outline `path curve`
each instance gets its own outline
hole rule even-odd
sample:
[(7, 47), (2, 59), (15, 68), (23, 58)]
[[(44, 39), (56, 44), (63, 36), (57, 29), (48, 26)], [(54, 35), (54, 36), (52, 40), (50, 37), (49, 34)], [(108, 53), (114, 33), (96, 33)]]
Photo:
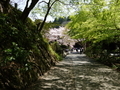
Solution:
[(120, 73), (117, 72), (111, 69), (107, 66), (100, 64), (86, 57), (85, 54), (69, 54), (64, 60), (58, 63), (57, 64), (56, 66), (51, 68), (51, 70), (46, 73), (41, 77), (40, 77), (39, 81), (38, 81), (28, 88), (27, 90), (120, 90)]

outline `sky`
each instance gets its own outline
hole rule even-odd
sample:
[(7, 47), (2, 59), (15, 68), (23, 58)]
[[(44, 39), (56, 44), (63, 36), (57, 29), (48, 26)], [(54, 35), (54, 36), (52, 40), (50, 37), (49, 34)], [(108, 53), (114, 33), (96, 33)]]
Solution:
[[(27, 0), (10, 0), (11, 3), (14, 7), (14, 3), (17, 3), (18, 5), (18, 10), (19, 8), (22, 12), (24, 10), (26, 3)], [(52, 17), (48, 16), (46, 21), (49, 21), (47, 22), (52, 21), (54, 20)], [(41, 15), (37, 15), (38, 19), (42, 19), (44, 18), (39, 16)], [(35, 20), (30, 16), (32, 16), (30, 12), (29, 16), (33, 21)]]

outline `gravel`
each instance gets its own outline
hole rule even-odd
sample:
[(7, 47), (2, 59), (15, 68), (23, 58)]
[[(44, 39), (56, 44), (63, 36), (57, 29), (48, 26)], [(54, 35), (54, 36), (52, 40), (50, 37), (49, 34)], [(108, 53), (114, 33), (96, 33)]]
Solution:
[(84, 54), (70, 53), (72, 54), (67, 55), (67, 57), (62, 61), (61, 61), (58, 63), (42, 76), (40, 77), (38, 81), (35, 82), (32, 86), (28, 87), (28, 89), (26, 90), (120, 90), (120, 73), (114, 70), (113, 70), (107, 66), (101, 64), (96, 62), (95, 61), (90, 59)]

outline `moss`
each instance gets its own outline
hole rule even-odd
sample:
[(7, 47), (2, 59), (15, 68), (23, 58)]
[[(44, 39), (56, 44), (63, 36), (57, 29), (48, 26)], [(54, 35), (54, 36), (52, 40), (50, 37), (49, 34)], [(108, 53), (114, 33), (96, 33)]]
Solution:
[[(0, 37), (1, 35), (0, 42), (1, 42), (0, 47), (0, 86), (1, 86), (3, 90), (5, 89), (9, 89), (13, 88), (16, 90), (18, 90), (24, 88), (38, 79), (38, 77), (44, 73), (48, 70), (49, 70), (52, 65), (54, 65), (57, 59), (59, 60), (61, 59), (52, 49), (48, 43), (42, 36), (41, 34), (37, 32), (36, 28), (37, 28), (35, 24), (28, 18), (25, 24), (20, 21), (20, 16), (22, 12), (19, 11), (12, 7), (11, 6), (10, 12), (6, 14), (0, 13)], [(6, 84), (7, 82), (7, 86)]]

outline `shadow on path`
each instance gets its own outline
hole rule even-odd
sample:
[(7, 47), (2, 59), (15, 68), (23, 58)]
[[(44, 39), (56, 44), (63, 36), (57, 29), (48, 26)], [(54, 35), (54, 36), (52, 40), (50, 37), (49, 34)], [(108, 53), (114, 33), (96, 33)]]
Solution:
[(28, 90), (120, 90), (120, 73), (117, 72), (104, 65), (98, 63), (93, 61), (88, 58), (83, 54), (69, 54), (64, 60), (58, 63), (57, 64), (56, 66), (51, 68), (51, 70), (46, 73), (41, 77), (40, 77), (39, 81), (38, 81), (27, 89)]

